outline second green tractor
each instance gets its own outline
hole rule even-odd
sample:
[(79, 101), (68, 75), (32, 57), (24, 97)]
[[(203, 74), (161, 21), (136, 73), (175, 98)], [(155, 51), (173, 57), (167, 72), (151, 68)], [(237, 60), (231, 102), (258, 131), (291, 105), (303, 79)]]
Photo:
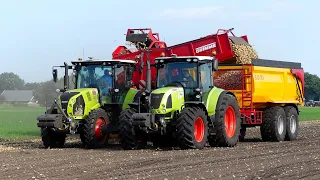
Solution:
[(202, 149), (208, 142), (210, 146), (235, 146), (238, 141), (240, 130), (240, 112), (238, 103), (236, 97), (232, 92), (215, 87), (213, 83), (212, 73), (218, 69), (218, 59), (208, 56), (182, 56), (178, 57), (173, 55), (170, 57), (160, 57), (155, 59), (155, 64), (151, 65), (156, 68), (157, 72), (156, 88), (146, 96), (146, 108), (142, 109), (138, 106), (133, 106), (122, 111), (119, 118), (119, 132), (121, 144), (123, 149), (135, 149), (146, 148), (149, 141), (156, 145), (168, 145), (173, 146), (177, 145), (184, 149)]

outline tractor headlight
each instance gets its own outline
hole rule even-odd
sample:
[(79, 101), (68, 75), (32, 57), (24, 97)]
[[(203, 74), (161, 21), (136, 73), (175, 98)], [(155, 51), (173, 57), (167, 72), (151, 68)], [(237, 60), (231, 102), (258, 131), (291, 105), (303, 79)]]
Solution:
[(84, 100), (82, 95), (77, 97), (73, 106), (73, 114), (76, 116), (82, 116), (84, 113), (85, 105)]
[(75, 106), (75, 110), (74, 115), (77, 116), (82, 116), (84, 112), (83, 106), (81, 105), (75, 105), (74, 108)]

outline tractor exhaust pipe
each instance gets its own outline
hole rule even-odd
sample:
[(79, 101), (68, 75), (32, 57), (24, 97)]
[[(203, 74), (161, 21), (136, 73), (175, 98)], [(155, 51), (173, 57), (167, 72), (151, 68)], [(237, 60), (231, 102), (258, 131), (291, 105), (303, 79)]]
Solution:
[(64, 88), (65, 90), (69, 89), (69, 82), (68, 71), (69, 67), (67, 63), (65, 61), (64, 64), (65, 68), (64, 83)]
[(149, 55), (149, 53), (150, 55), (149, 50), (147, 50), (147, 66), (146, 77), (147, 75), (146, 80), (146, 89), (150, 94), (151, 90), (151, 69)]

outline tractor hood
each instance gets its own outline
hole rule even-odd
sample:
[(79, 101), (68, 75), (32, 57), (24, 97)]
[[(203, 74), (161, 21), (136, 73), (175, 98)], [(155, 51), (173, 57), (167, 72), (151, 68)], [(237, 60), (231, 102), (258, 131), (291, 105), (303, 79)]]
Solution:
[(61, 94), (58, 98), (58, 102), (61, 106), (63, 111), (69, 116), (75, 119), (84, 119), (88, 114), (88, 113), (91, 109), (100, 107), (99, 99), (99, 95), (97, 89), (93, 88), (83, 88), (81, 89), (76, 89), (67, 91)]
[(171, 117), (175, 111), (179, 110), (183, 104), (184, 102), (184, 92), (183, 88), (177, 87), (163, 87), (152, 91), (150, 98), (150, 105), (154, 114), (163, 114), (167, 116), (165, 117)]

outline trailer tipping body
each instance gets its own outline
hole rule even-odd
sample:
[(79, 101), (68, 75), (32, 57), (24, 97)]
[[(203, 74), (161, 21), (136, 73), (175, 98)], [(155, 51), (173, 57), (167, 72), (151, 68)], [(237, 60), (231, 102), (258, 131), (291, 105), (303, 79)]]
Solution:
[[(290, 105), (298, 108), (299, 105), (303, 105), (304, 93), (304, 71), (300, 63), (276, 61), (272, 60), (253, 59), (251, 64), (219, 64), (219, 71), (215, 72), (214, 77), (215, 85), (219, 87), (230, 91), (234, 93), (238, 101), (244, 119), (243, 124), (254, 124), (258, 125), (262, 123), (262, 112), (267, 108), (273, 106), (280, 106), (282, 107)], [(232, 72), (237, 74), (240, 76), (230, 76), (230, 78), (239, 78), (235, 80), (233, 80), (226, 78), (224, 83), (216, 81), (219, 77)], [(240, 83), (232, 85), (230, 83), (239, 81)]]

